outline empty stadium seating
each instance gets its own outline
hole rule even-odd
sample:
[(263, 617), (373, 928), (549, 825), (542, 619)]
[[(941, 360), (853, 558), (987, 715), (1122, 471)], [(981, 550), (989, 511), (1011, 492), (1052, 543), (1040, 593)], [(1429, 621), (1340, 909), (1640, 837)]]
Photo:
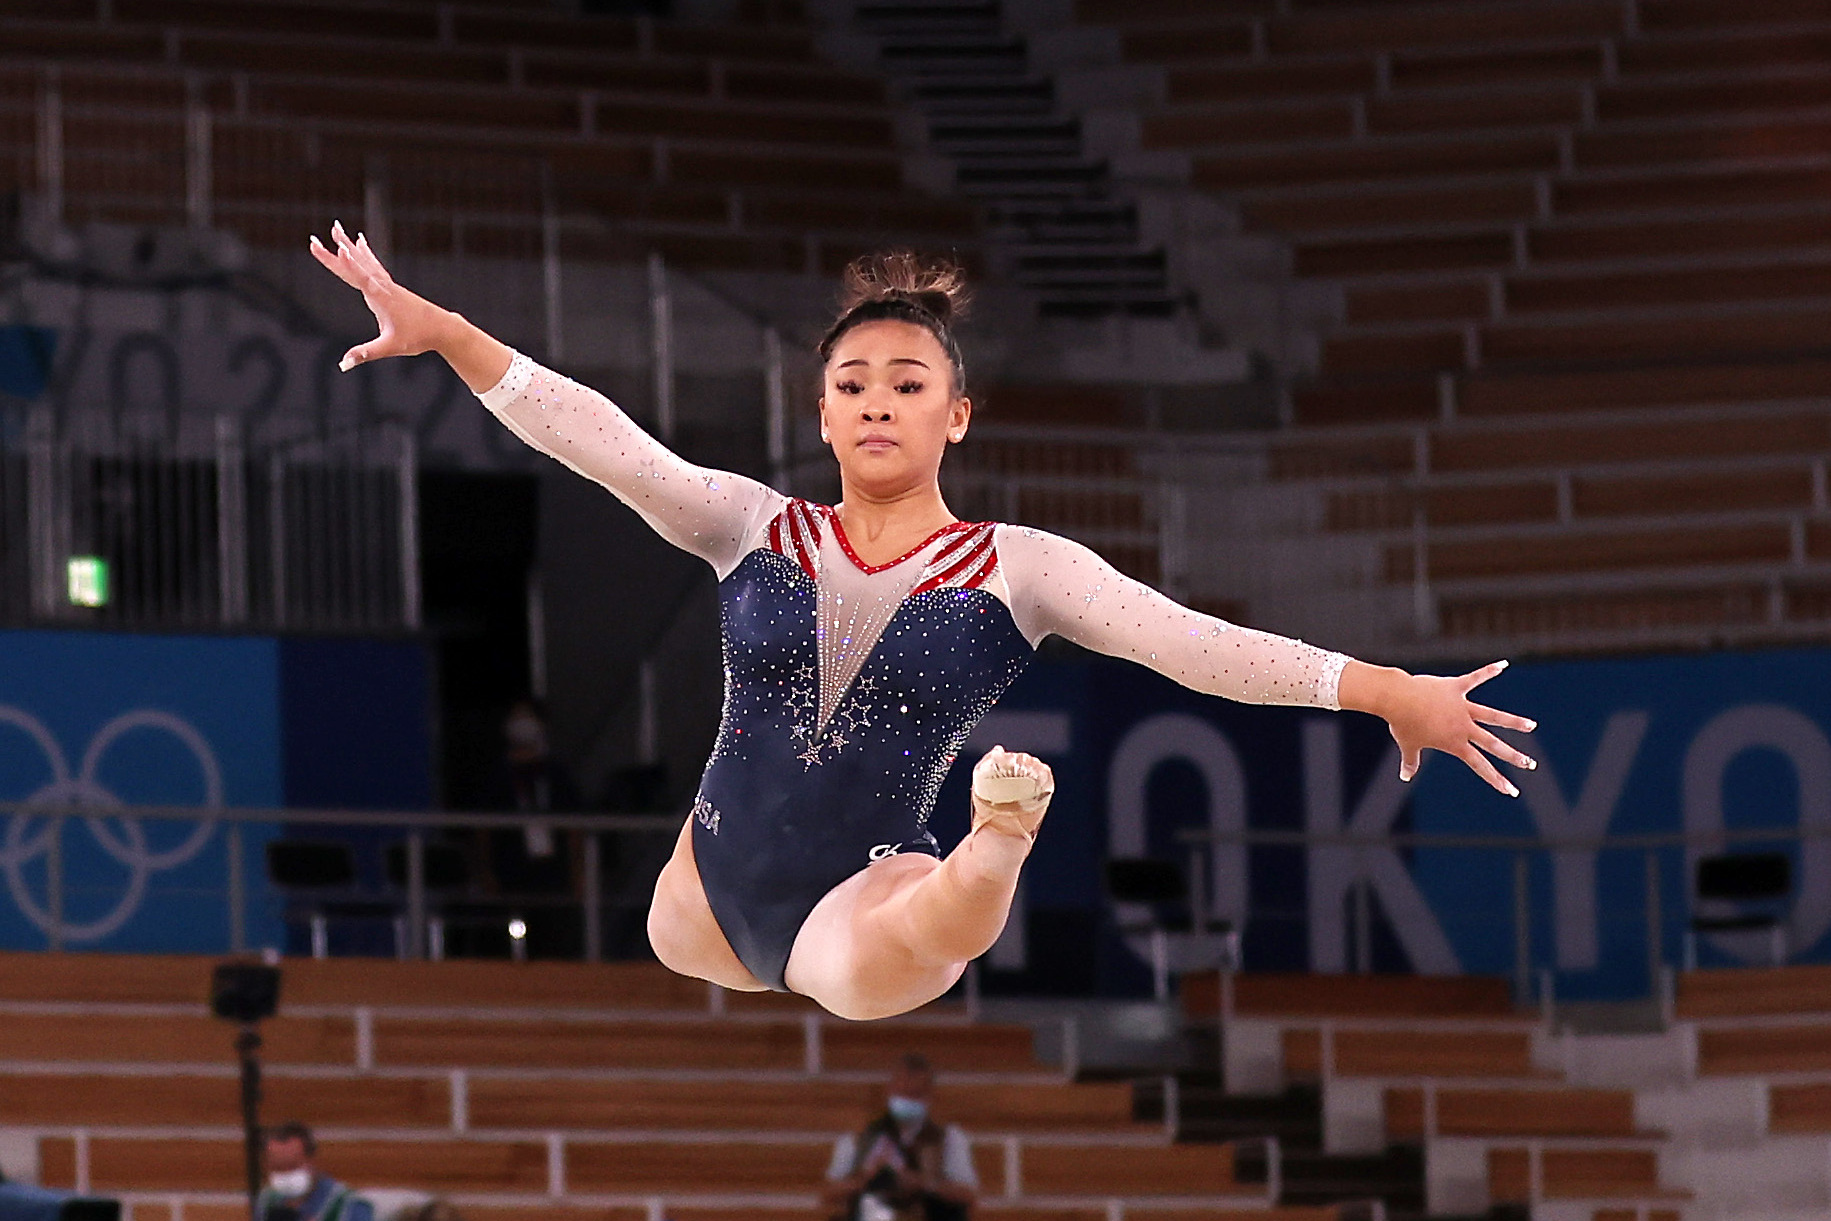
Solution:
[[(1526, 637), (1571, 648), (1635, 638), (1689, 640), (1717, 631), (1785, 637), (1823, 621), (1818, 533), (1826, 516), (1827, 288), (1826, 65), (1831, 62), (1831, 12), (1807, 3), (1743, 6), (1660, 0), (1631, 5), (1583, 0), (1407, 0), (1389, 5), (1243, 2), (1206, 7), (1079, 0), (1080, 20), (1115, 31), (1126, 61), (1157, 73), (1163, 100), (1140, 116), (1140, 148), (1185, 165), (1191, 184), (1226, 198), (1250, 229), (1288, 243), (1297, 275), (1336, 287), (1341, 317), (1320, 336), (1318, 374), (1291, 392), (1296, 430), (1273, 443), (1272, 466), (1281, 478), (1318, 481), (1327, 529), (1385, 543), (1384, 579), (1396, 584), (1428, 583), (1442, 637)], [(1747, 459), (1786, 454), (1788, 466)]]
[[(302, 3), (266, 0), (246, 5), (149, 0), (78, 12), (61, 5), (12, 5), (0, 19), (0, 94), (10, 106), (3, 189), (35, 189), (35, 112), (54, 89), (63, 125), (65, 215), (69, 218), (184, 223), (196, 141), (186, 107), (207, 109), (210, 218), (254, 243), (291, 249), (325, 209), (362, 216), (366, 185), (385, 173), (396, 249), (491, 251), (516, 232), (505, 253), (537, 256), (544, 208), (608, 221), (628, 242), (620, 257), (652, 247), (693, 265), (830, 271), (862, 245), (892, 237), (971, 247), (978, 225), (970, 208), (908, 191), (881, 81), (821, 63), (805, 27), (754, 24), (728, 26), (566, 16), (548, 7), (512, 4)], [(562, 248), (579, 258), (602, 255), (602, 236), (562, 231)], [(463, 238), (454, 236), (454, 213), (470, 215)]]
[[(325, 1169), (360, 1186), (417, 1188), (450, 1196), (472, 1217), (550, 1221), (619, 1216), (810, 1217), (833, 1138), (876, 1114), (886, 1071), (906, 1050), (926, 1053), (938, 1070), (937, 1106), (968, 1129), (988, 1206), (1001, 1218), (1156, 1217), (1165, 1208), (1186, 1219), (1250, 1216), (1266, 1221), (1320, 1221), (1334, 1210), (1272, 1209), (1266, 1186), (1236, 1179), (1229, 1145), (1171, 1144), (1162, 1124), (1135, 1122), (1129, 1084), (1072, 1083), (1033, 1059), (1029, 1029), (972, 1023), (946, 1003), (899, 1021), (856, 1025), (824, 1017), (797, 997), (730, 995), (650, 966), (310, 960), (286, 963), (281, 1015), (263, 1024), (267, 1119), (296, 1115), (318, 1126)], [(0, 1007), (9, 1036), (0, 1067), (0, 1128), (33, 1142), (41, 1182), (121, 1195), (139, 1221), (227, 1221), (241, 1176), (233, 1028), (205, 1014), (209, 961), (182, 957), (0, 954)]]

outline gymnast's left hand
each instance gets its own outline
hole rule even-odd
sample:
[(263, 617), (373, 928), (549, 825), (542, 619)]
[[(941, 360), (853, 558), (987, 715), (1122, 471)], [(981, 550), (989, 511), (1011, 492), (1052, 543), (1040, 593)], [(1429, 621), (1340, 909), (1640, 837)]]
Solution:
[(1469, 692), (1502, 672), (1508, 663), (1501, 660), (1460, 676), (1412, 675), (1399, 670), (1350, 661), (1341, 676), (1339, 705), (1383, 716), (1401, 753), (1400, 778), (1408, 782), (1420, 767), (1423, 749), (1431, 748), (1456, 756), (1492, 787), (1506, 795), (1518, 797), (1518, 789), (1495, 769), (1488, 754), (1521, 769), (1534, 770), (1537, 762), (1492, 733), (1485, 725), (1530, 733), (1537, 726), (1535, 721), (1473, 701)]

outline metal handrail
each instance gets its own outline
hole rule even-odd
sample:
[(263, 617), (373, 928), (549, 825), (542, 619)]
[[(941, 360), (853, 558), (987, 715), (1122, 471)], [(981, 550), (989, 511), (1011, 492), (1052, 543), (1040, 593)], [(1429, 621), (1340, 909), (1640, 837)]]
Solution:
[[(636, 814), (492, 812), (448, 812), (140, 805), (101, 809), (0, 801), (0, 817), (37, 818), (51, 822), (46, 850), (46, 910), (50, 917), (49, 950), (63, 950), (62, 918), (65, 907), (63, 828), (68, 819), (144, 818), (201, 823), (227, 823), (224, 889), (231, 952), (247, 951), (246, 922), (247, 899), (242, 832), (244, 824), (334, 825), (400, 829), (406, 833), (407, 858), (405, 932), (399, 951), (403, 957), (420, 958), (428, 955), (430, 928), (425, 861), (426, 831), (457, 828), (523, 829), (534, 823), (550, 829), (589, 832), (675, 833), (686, 818), (685, 812)], [(584, 854), (581, 905), (584, 922), (584, 959), (595, 963), (603, 958), (601, 914), (604, 898), (597, 840), (588, 838)]]

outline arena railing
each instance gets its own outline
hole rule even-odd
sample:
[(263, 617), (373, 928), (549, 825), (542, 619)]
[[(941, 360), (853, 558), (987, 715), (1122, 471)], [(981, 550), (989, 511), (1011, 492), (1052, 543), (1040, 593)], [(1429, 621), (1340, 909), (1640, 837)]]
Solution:
[(100, 628), (219, 628), (285, 631), (411, 632), (421, 627), (416, 439), (409, 429), (384, 422), (295, 439), (252, 442), (238, 417), (182, 414), (175, 404), (153, 412), (38, 406), (0, 413), (0, 546), (7, 579), (0, 583), (0, 621)]
[[(1439, 883), (1453, 879), (1459, 899), (1431, 904), (1431, 915), (1445, 926), (1459, 922), (1486, 932), (1473, 960), (1461, 961), (1463, 973), (1509, 976), (1518, 1004), (1553, 1005), (1559, 973), (1575, 969), (1559, 965), (1561, 937), (1594, 938), (1590, 969), (1634, 977), (1644, 970), (1644, 996), (1670, 1009), (1673, 972), (1698, 966), (1700, 936), (1741, 938), (1739, 947), (1715, 958), (1781, 965), (1810, 950), (1826, 929), (1807, 928), (1806, 944), (1794, 944), (1792, 903), (1812, 893), (1811, 867), (1831, 842), (1831, 824), (1789, 827), (1742, 827), (1674, 832), (1552, 836), (1519, 836), (1397, 831), (1376, 834), (1272, 829), (1183, 829), (1174, 837), (1185, 848), (1191, 928), (1205, 928), (1229, 920), (1252, 940), (1254, 926), (1297, 922), (1294, 913), (1239, 907), (1216, 892), (1215, 879), (1249, 877), (1248, 856), (1254, 848), (1308, 853), (1311, 886), (1316, 884), (1317, 853), (1330, 853), (1344, 892), (1347, 953), (1341, 963), (1310, 963), (1311, 970), (1372, 974), (1377, 968), (1375, 902), (1387, 909), (1381, 865), (1397, 868), (1414, 887), (1427, 870)], [(1791, 888), (1755, 912), (1730, 900), (1701, 898), (1693, 892), (1699, 862), (1736, 850), (1788, 854), (1796, 863)], [(1761, 927), (1738, 931), (1707, 927), (1753, 914)], [(1539, 936), (1547, 928), (1553, 935), (1549, 947)], [(1387, 928), (1405, 942), (1389, 915)], [(1579, 910), (1560, 913), (1561, 900)]]
[[(1182, 830), (1192, 929), (1210, 928), (1219, 917), (1244, 930), (1248, 963), (1257, 935), (1287, 940), (1298, 913), (1217, 889), (1214, 880), (1250, 877), (1253, 851), (1309, 853), (1312, 886), (1324, 871), (1337, 879), (1347, 936), (1343, 962), (1310, 962), (1311, 970), (1371, 973), (1377, 967), (1375, 903), (1390, 913), (1391, 866), (1403, 872), (1408, 886), (1453, 883), (1460, 895), (1432, 903), (1434, 917), (1475, 941), (1460, 965), (1465, 973), (1510, 975), (1520, 1004), (1552, 1004), (1561, 948), (1541, 932), (1559, 927), (1560, 898), (1592, 920), (1599, 969), (1643, 979), (1646, 996), (1665, 1001), (1673, 968), (1694, 965), (1694, 918), (1732, 916), (1747, 910), (1727, 901), (1697, 899), (1691, 889), (1699, 861), (1735, 847), (1792, 854), (1801, 864), (1788, 904), (1816, 885), (1810, 870), (1831, 840), (1831, 825), (1659, 833), (1540, 837), (1412, 832), (1368, 834), (1290, 830)], [(506, 920), (519, 907), (557, 904), (575, 910), (584, 923), (577, 956), (593, 962), (606, 957), (603, 917), (610, 906), (645, 910), (654, 878), (645, 864), (607, 881), (599, 850), (602, 837), (646, 837), (655, 871), (684, 816), (678, 813), (634, 814), (374, 811), (134, 805), (107, 808), (0, 802), (0, 864), (15, 901), (52, 950), (84, 945), (74, 908), (161, 895), (184, 897), (219, 939), (210, 949), (255, 950), (249, 931), (257, 918), (278, 919), (278, 908), (256, 911), (256, 901), (282, 905), (289, 894), (251, 881), (267, 841), (315, 835), (404, 851), (404, 876), (397, 888), (371, 887), (368, 897), (393, 903), (404, 924), (398, 955), (421, 959), (437, 951), (435, 898), (427, 876), (428, 846), (460, 833), (542, 830), (575, 837), (583, 849), (576, 891), (562, 895), (471, 895), (498, 905)], [(1748, 943), (1716, 957), (1764, 960), (1779, 939), (1781, 961), (1812, 946), (1786, 944), (1794, 914), (1772, 908), (1779, 931), (1712, 933)], [(121, 885), (73, 877), (70, 865), (79, 846), (94, 860), (106, 857), (136, 876)], [(214, 880), (190, 874), (163, 887), (153, 874), (194, 861), (222, 872)], [(78, 846), (70, 837), (79, 826), (95, 843)]]
[[(22, 914), (44, 935), (44, 949), (81, 949), (84, 937), (73, 914), (72, 900), (141, 900), (162, 893), (152, 875), (213, 855), (220, 857), (222, 872), (217, 881), (205, 883), (194, 877), (163, 891), (215, 909), (221, 941), (211, 948), (237, 953), (266, 947), (253, 944), (249, 932), (257, 888), (250, 871), (260, 869), (263, 845), (295, 836), (322, 835), (325, 841), (380, 847), (377, 835), (392, 835), (405, 854), (404, 880), (398, 890), (376, 886), (349, 893), (397, 904), (405, 936), (394, 952), (402, 958), (426, 958), (436, 947), (434, 913), (427, 873), (428, 844), (454, 832), (526, 831), (532, 825), (552, 834), (576, 834), (583, 848), (578, 889), (574, 895), (518, 894), (488, 897), (506, 913), (557, 902), (576, 907), (583, 920), (580, 957), (593, 962), (604, 958), (602, 917), (607, 904), (621, 900), (646, 908), (653, 878), (642, 878), (625, 891), (606, 884), (600, 853), (600, 837), (673, 837), (680, 829), (682, 814), (648, 814), (363, 811), (290, 808), (213, 808), (143, 805), (91, 808), (0, 802), (0, 817), (7, 825), (0, 842), (0, 865)], [(73, 878), (71, 827), (84, 825), (100, 854), (135, 876), (120, 887)], [(148, 836), (148, 824), (161, 824), (178, 846), (159, 849)], [(266, 898), (283, 905), (289, 892), (275, 884)]]

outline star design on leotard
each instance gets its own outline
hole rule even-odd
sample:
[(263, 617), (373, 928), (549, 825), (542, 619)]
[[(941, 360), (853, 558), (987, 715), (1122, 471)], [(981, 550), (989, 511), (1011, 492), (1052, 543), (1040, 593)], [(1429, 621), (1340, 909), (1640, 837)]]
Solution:
[(822, 744), (815, 744), (796, 756), (804, 765), (804, 769), (821, 763), (820, 755)]
[(805, 743), (812, 740), (814, 733), (813, 723), (817, 694), (817, 667), (809, 663), (797, 667), (787, 682), (787, 690), (783, 700), (783, 706), (791, 725), (791, 734), (797, 741)]
[(1101, 584), (1092, 585), (1084, 598), (1085, 603), (1090, 605), (1096, 601), (1102, 591), (1103, 587)]

